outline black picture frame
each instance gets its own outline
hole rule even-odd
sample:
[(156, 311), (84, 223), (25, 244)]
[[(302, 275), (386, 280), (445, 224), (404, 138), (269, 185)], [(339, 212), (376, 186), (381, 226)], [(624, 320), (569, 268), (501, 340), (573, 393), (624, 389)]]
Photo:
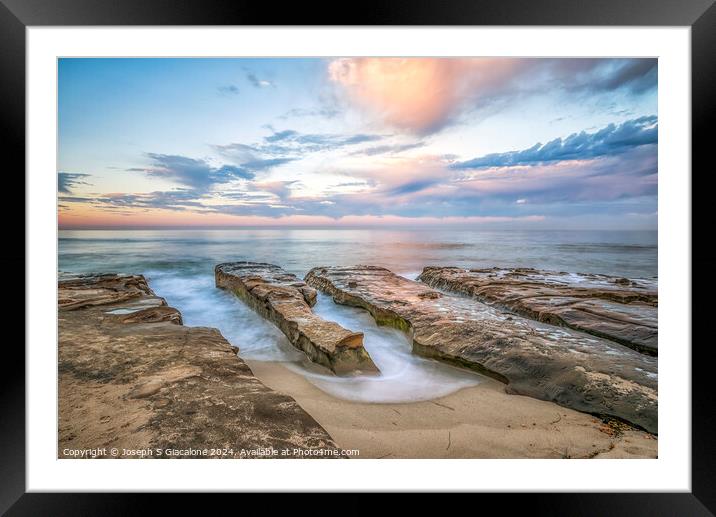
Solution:
[[(692, 172), (692, 275), (712, 268), (716, 261), (708, 239), (696, 240), (697, 235), (708, 236), (712, 220), (710, 178), (713, 174), (706, 166), (712, 145), (708, 129), (714, 127), (716, 108), (716, 7), (713, 0), (512, 0), (492, 1), (454, 0), (438, 2), (399, 0), (388, 3), (365, 1), (348, 18), (345, 11), (315, 3), (266, 3), (235, 0), (0, 0), (0, 125), (5, 155), (17, 171), (25, 170), (25, 31), (28, 26), (97, 25), (506, 25), (578, 26), (583, 25), (657, 26), (691, 26), (692, 76), (692, 170), (704, 169), (698, 177), (699, 189), (693, 187), (697, 175)], [(692, 290), (692, 341), (698, 344), (692, 349), (692, 493), (610, 494), (569, 494), (481, 495), (480, 508), (491, 501), (499, 505), (501, 512), (527, 506), (532, 514), (579, 515), (713, 515), (716, 510), (716, 447), (711, 435), (716, 420), (709, 382), (713, 362), (709, 361), (710, 343), (694, 339), (707, 320), (707, 303), (699, 304)], [(0, 511), (12, 515), (116, 515), (140, 510), (156, 496), (119, 494), (51, 494), (25, 493), (25, 357), (16, 340), (5, 340), (1, 391), (0, 442)], [(6, 271), (25, 271), (24, 230), (15, 223), (17, 249), (1, 258)], [(340, 506), (372, 512), (372, 503), (352, 494)], [(13, 192), (24, 192), (24, 179), (8, 173), (6, 181)], [(10, 273), (10, 292), (25, 292), (18, 275)], [(181, 497), (174, 500), (183, 505)]]

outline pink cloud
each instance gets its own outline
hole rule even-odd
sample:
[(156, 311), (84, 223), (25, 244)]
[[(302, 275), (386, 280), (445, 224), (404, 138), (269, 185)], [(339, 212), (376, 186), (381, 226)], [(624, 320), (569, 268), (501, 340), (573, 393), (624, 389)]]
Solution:
[(382, 160), (375, 160), (370, 168), (350, 169), (342, 171), (349, 177), (365, 180), (367, 185), (372, 186), (367, 191), (373, 193), (386, 192), (411, 182), (435, 182), (448, 180), (455, 173), (447, 169), (445, 160), (437, 156), (425, 155), (411, 157), (395, 157)]
[(510, 80), (523, 61), (519, 59), (491, 58), (340, 58), (331, 62), (328, 67), (329, 79), (342, 88), (350, 101), (388, 125), (421, 134), (429, 133), (442, 127), (463, 108), (467, 101), (473, 103), (493, 94)]
[(627, 197), (636, 197), (655, 194), (657, 185), (657, 157), (653, 150), (645, 149), (637, 149), (621, 155), (602, 157), (583, 160), (572, 160), (536, 165), (522, 165), (503, 167), (494, 167), (470, 171), (455, 181), (460, 190), (456, 195), (514, 195), (524, 199), (523, 204), (537, 200), (532, 198), (531, 194), (542, 200), (599, 201), (616, 200)]
[(460, 114), (476, 107), (484, 107), (500, 99), (513, 98), (515, 94), (543, 93), (556, 91), (602, 93), (618, 90), (642, 92), (656, 85), (656, 59), (545, 59), (480, 57), (476, 58), (338, 58), (328, 64), (328, 77), (351, 103), (386, 125), (420, 134), (427, 134), (438, 130), (458, 118)]

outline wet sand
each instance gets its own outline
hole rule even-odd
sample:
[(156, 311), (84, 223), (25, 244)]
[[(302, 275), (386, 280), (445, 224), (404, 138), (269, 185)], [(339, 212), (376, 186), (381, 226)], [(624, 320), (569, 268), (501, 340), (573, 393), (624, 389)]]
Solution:
[(359, 458), (656, 458), (658, 444), (657, 437), (617, 422), (604, 423), (601, 419), (544, 401), (506, 393), (504, 384), (486, 377), (481, 384), (429, 401), (406, 403), (359, 403), (336, 398), (320, 390), (302, 376), (286, 368), (282, 363), (246, 360), (255, 375), (267, 386), (291, 396), (321, 425), (322, 425), (342, 449), (360, 449)]

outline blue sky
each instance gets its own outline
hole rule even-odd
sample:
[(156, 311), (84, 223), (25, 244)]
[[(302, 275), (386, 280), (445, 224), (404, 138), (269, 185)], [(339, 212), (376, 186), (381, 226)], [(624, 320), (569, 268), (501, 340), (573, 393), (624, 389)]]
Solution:
[(59, 123), (58, 192), (60, 227), (288, 225), (473, 225), (552, 228), (657, 228), (657, 62), (653, 59), (377, 58), (258, 59), (71, 59), (59, 60)]

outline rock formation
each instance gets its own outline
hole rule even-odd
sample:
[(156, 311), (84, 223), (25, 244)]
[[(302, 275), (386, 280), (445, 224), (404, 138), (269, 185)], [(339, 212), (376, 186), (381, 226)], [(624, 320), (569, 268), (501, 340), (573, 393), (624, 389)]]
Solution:
[(656, 283), (649, 280), (633, 280), (602, 275), (568, 273), (536, 270), (529, 268), (503, 269), (499, 268), (483, 269), (466, 269), (451, 267), (426, 267), (418, 279), (433, 287), (467, 295), (488, 304), (495, 304), (526, 317), (579, 330), (617, 342), (641, 352), (657, 356), (658, 343), (657, 306), (658, 297)]
[(350, 331), (333, 322), (327, 321), (314, 314), (311, 309), (316, 300), (316, 291), (295, 276), (272, 264), (248, 262), (237, 262), (216, 265), (215, 270), (216, 286), (230, 290), (260, 314), (272, 322), (285, 334), (292, 345), (303, 352), (314, 362), (324, 366), (337, 374), (379, 373), (363, 345), (363, 334)]
[(389, 325), (408, 332), (412, 340), (414, 353), (473, 369), (507, 383), (509, 392), (552, 401), (563, 406), (594, 414), (616, 417), (657, 434), (657, 359), (614, 343), (571, 330), (503, 313), (480, 302), (459, 296), (443, 294), (419, 282), (408, 280), (380, 267), (368, 266), (320, 267), (312, 269), (306, 277), (306, 283), (331, 295), (337, 303), (360, 307), (368, 310), (379, 324)]
[(207, 457), (224, 458), (283, 457), (268, 452), (294, 449), (335, 452), (338, 448), (326, 431), (291, 398), (263, 386), (217, 329), (182, 326), (180, 313), (151, 291), (143, 277), (138, 275), (64, 275), (58, 281), (59, 307), (59, 457), (78, 457), (72, 451), (105, 449), (99, 457), (136, 457), (137, 451), (153, 451), (148, 457)]

